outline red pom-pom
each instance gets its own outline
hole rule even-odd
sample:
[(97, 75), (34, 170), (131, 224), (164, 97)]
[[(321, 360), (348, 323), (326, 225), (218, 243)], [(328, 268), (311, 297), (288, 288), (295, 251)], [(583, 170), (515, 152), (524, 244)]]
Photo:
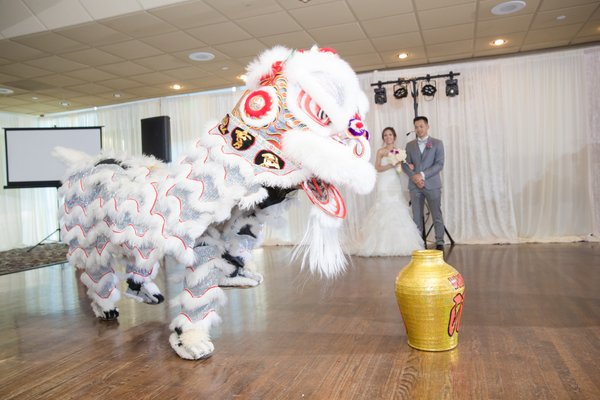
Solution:
[(244, 110), (247, 115), (254, 118), (260, 118), (267, 114), (271, 108), (272, 102), (270, 95), (266, 91), (262, 90), (256, 90), (248, 95), (245, 102), (244, 106)]

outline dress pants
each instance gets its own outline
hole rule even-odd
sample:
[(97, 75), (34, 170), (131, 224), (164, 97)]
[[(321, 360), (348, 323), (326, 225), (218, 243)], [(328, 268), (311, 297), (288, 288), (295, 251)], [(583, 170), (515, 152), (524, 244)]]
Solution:
[(413, 219), (420, 232), (423, 232), (423, 222), (424, 202), (426, 199), (433, 219), (434, 225), (436, 245), (444, 245), (444, 226), (441, 209), (441, 188), (435, 189), (425, 189), (414, 189), (410, 190), (410, 195), (413, 214)]

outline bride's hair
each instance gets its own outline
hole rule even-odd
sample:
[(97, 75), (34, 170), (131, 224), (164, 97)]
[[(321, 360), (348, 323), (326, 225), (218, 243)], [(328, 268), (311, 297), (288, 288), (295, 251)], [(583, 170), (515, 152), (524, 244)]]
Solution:
[(395, 129), (392, 127), (387, 127), (382, 130), (382, 134), (381, 135), (383, 141), (384, 137), (384, 134), (386, 130), (390, 130), (393, 133), (394, 139), (397, 139), (397, 135)]

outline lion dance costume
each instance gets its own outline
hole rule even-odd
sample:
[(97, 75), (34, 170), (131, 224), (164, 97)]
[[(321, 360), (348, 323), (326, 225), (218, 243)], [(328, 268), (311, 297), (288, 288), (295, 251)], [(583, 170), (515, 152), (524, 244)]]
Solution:
[(329, 278), (343, 271), (346, 261), (336, 234), (346, 211), (343, 199), (335, 185), (343, 186), (361, 195), (372, 190), (376, 174), (370, 163), (368, 135), (361, 119), (369, 105), (352, 69), (331, 49), (290, 50), (281, 46), (265, 51), (247, 67), (247, 90), (232, 111), (197, 142), (194, 148), (172, 165), (166, 165), (150, 157), (133, 158), (103, 155), (92, 157), (69, 149), (57, 148), (56, 152), (70, 167), (59, 194), (65, 199), (62, 209), (63, 240), (69, 245), (68, 261), (84, 271), (81, 276), (96, 316), (105, 320), (115, 319), (120, 315), (116, 304), (120, 297), (116, 265), (125, 265), (128, 296), (150, 304), (161, 303), (164, 299), (153, 279), (157, 273), (161, 259), (167, 255), (186, 266), (183, 291), (171, 302), (182, 310), (171, 322), (170, 344), (181, 358), (198, 359), (209, 357), (214, 349), (209, 334), (211, 326), (219, 322), (218, 307), (226, 298), (220, 286), (257, 285), (263, 277), (245, 268), (250, 252), (260, 242), (262, 225), (269, 215), (277, 212), (291, 193), (302, 188), (314, 204), (305, 238), (299, 248), (304, 249), (303, 264)]

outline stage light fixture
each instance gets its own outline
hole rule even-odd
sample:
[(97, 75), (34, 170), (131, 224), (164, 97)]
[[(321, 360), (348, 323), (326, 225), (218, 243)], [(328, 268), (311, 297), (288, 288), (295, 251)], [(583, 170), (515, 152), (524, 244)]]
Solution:
[(446, 82), (446, 95), (449, 97), (453, 97), (459, 94), (459, 92), (458, 83), (456, 79), (447, 79)]
[(379, 82), (379, 86), (373, 90), (375, 91), (374, 99), (376, 104), (385, 104), (387, 101), (387, 96), (385, 87), (383, 87), (381, 82)]
[(449, 74), (449, 79), (446, 80), (446, 95), (449, 97), (453, 97), (458, 95), (459, 93), (458, 83), (457, 79), (454, 78), (454, 74), (451, 70)]
[(394, 98), (399, 99), (404, 98), (408, 96), (408, 91), (407, 86), (405, 82), (394, 85), (393, 92)]
[(429, 97), (433, 97), (437, 91), (436, 85), (435, 84), (435, 80), (430, 82), (429, 75), (427, 75), (427, 83), (422, 86), (421, 91), (421, 95)]

